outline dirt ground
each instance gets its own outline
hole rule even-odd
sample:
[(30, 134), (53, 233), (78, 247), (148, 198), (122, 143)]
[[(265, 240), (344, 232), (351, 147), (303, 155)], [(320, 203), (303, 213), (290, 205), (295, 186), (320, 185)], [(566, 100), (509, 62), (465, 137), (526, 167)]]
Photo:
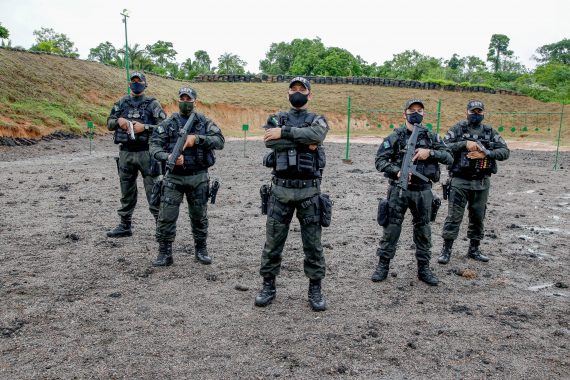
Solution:
[[(268, 308), (257, 308), (252, 304), (261, 282), (258, 269), (265, 233), (265, 218), (259, 211), (259, 187), (271, 177), (260, 162), (265, 149), (260, 141), (249, 141), (245, 158), (243, 141), (228, 142), (211, 173), (223, 180), (216, 204), (209, 207), (210, 225), (209, 248), (215, 263), (203, 267), (184, 251), (193, 244), (186, 210), (180, 214), (173, 267), (156, 269), (149, 266), (157, 251), (152, 219), (143, 196), (135, 212), (132, 238), (108, 239), (104, 232), (116, 224), (119, 192), (115, 163), (116, 148), (107, 137), (95, 140), (93, 153), (89, 155), (89, 140), (52, 141), (26, 147), (0, 149), (0, 379), (110, 378), (224, 378), (348, 378), (377, 379), (454, 378), (570, 378), (570, 270), (567, 259), (570, 246), (570, 153), (562, 153), (562, 170), (552, 171), (554, 152), (514, 150), (493, 180), (482, 250), (492, 258), (487, 264), (465, 259), (468, 242), (463, 238), (457, 241), (451, 263), (444, 267), (435, 262), (442, 243), (440, 235), (448, 203), (444, 201), (434, 226), (432, 267), (441, 280), (440, 287), (429, 287), (417, 280), (409, 213), (406, 219), (390, 278), (381, 284), (369, 281), (376, 261), (375, 253), (381, 231), (375, 221), (377, 199), (386, 195), (386, 179), (374, 169), (374, 144), (352, 144), (352, 165), (342, 163), (344, 144), (327, 143), (328, 163), (322, 188), (335, 200), (332, 227), (322, 230), (328, 271), (323, 285), (330, 309), (322, 313), (312, 313), (306, 299), (308, 283), (302, 271), (302, 252), (298, 221), (292, 223), (276, 300)], [(460, 236), (465, 237), (465, 221)]]

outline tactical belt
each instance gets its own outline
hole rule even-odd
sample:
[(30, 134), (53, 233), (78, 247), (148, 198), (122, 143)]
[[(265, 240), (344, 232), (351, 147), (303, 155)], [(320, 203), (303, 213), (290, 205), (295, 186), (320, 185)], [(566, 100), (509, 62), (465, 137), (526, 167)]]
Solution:
[(120, 145), (120, 150), (122, 151), (135, 152), (148, 151), (149, 149), (149, 145), (146, 144), (141, 146), (142, 145), (136, 146), (127, 146), (123, 144)]
[(190, 176), (206, 173), (209, 171), (207, 169), (195, 170), (188, 170), (182, 167), (175, 167), (172, 173), (172, 174), (186, 176)]
[[(421, 191), (428, 190), (432, 188), (432, 183), (430, 182), (431, 183), (421, 184), (408, 184), (408, 191)], [(389, 182), (391, 186), (398, 186), (399, 182), (393, 180)]]
[(475, 174), (459, 173), (453, 173), (451, 176), (454, 178), (458, 178), (466, 180), (481, 180), (485, 178), (486, 177), (490, 177), (490, 174), (479, 173)]
[(281, 179), (276, 177), (272, 177), (272, 182), (273, 184), (287, 188), (300, 188), (319, 187), (321, 180), (319, 179), (307, 179), (303, 180), (301, 179)]

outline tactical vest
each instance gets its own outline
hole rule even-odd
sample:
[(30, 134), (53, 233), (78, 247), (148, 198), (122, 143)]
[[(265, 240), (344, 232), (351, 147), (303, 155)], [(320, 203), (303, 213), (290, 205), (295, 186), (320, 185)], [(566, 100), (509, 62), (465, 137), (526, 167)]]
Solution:
[[(421, 174), (428, 178), (433, 182), (438, 182), (440, 178), (440, 171), (439, 162), (434, 158), (430, 156), (428, 159), (416, 161), (416, 170)], [(395, 146), (394, 152), (391, 161), (396, 162), (401, 167), (406, 152), (405, 150), (407, 141), (411, 135), (407, 133), (407, 128), (399, 128), (395, 130), (398, 136), (398, 142)], [(427, 130), (420, 132), (415, 148), (433, 149), (434, 144)], [(414, 184), (424, 184), (425, 182), (416, 176), (412, 176), (411, 183)]]
[[(119, 116), (133, 122), (136, 121), (145, 124), (154, 124), (154, 119), (150, 105), (156, 98), (150, 97), (145, 97), (144, 101), (137, 104), (133, 102), (131, 97), (125, 97), (120, 101), (119, 105), (121, 112)], [(114, 143), (123, 145), (130, 149), (138, 149), (148, 148), (150, 133), (149, 131), (144, 131), (135, 135), (135, 139), (131, 140), (128, 135), (127, 131), (117, 127), (114, 136)]]
[[(471, 159), (467, 158), (468, 151), (463, 150), (454, 153), (454, 161), (450, 168), (450, 172), (451, 176), (467, 179), (480, 179), (497, 173), (497, 167), (496, 160), (486, 157), (482, 159)], [(492, 128), (486, 125), (483, 125), (483, 135), (479, 136), (470, 134), (468, 130), (468, 126), (466, 123), (461, 126), (461, 141), (478, 141), (488, 149), (492, 149), (494, 145), (492, 141)]]
[[(215, 155), (213, 150), (194, 145), (193, 147), (187, 148), (182, 152), (184, 159), (183, 167), (176, 166), (173, 173), (182, 175), (198, 171), (205, 170), (215, 164)], [(179, 136), (178, 132), (186, 123), (178, 113), (173, 113), (172, 118), (173, 122), (169, 124), (166, 130), (167, 137), (166, 142), (169, 154), (173, 151)], [(207, 121), (203, 115), (196, 114), (197, 118), (190, 129), (189, 134), (206, 135)]]
[[(316, 150), (310, 150), (308, 145), (304, 144), (296, 144), (295, 148), (290, 149), (283, 151), (278, 151), (274, 150), (264, 157), (264, 165), (273, 169), (272, 174), (279, 178), (288, 179), (310, 179), (321, 178), (323, 170), (326, 164), (326, 157), (324, 147), (319, 144)], [(288, 126), (298, 128), (305, 128), (310, 126), (318, 116), (313, 113), (307, 113), (303, 121), (299, 123), (294, 123), (289, 120), (288, 113), (284, 112), (277, 113), (279, 122), (279, 126)]]

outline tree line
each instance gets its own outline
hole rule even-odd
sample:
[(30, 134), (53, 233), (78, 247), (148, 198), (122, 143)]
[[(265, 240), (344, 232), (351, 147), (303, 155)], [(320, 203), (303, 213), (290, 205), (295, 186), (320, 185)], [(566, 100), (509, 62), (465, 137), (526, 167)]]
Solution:
[[(272, 43), (259, 65), (260, 72), (272, 75), (338, 76), (377, 77), (437, 83), (443, 85), (484, 86), (514, 90), (543, 101), (570, 102), (570, 38), (538, 47), (533, 58), (538, 64), (534, 70), (526, 68), (509, 48), (510, 38), (502, 34), (493, 34), (484, 60), (476, 56), (461, 56), (454, 54), (447, 59), (429, 56), (414, 50), (408, 50), (393, 55), (392, 59), (380, 64), (367, 62), (359, 56), (339, 47), (326, 47), (318, 37), (313, 39), (295, 39), (290, 42)], [(236, 54), (226, 52), (219, 56), (217, 65), (213, 66), (209, 54), (203, 50), (196, 51), (193, 57), (187, 58), (180, 63), (176, 61), (177, 52), (171, 42), (161, 40), (143, 47), (136, 43), (128, 48), (129, 69), (140, 70), (180, 79), (190, 80), (200, 74), (245, 74), (246, 62)], [(64, 34), (57, 33), (52, 28), (42, 28), (33, 32), (37, 42), (28, 50), (50, 52), (72, 57), (78, 56), (74, 43)], [(124, 68), (127, 56), (124, 46), (118, 48), (106, 40), (90, 50), (88, 59)], [(4, 39), (8, 39), (9, 33), (0, 23), (0, 38), (4, 47)]]

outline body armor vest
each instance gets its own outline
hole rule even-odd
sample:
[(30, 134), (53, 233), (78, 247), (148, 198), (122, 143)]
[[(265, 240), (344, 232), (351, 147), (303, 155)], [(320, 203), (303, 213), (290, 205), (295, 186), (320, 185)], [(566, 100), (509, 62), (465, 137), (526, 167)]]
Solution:
[[(418, 160), (417, 163), (416, 170), (428, 178), (433, 182), (438, 182), (440, 178), (440, 170), (439, 163), (434, 157), (430, 157), (425, 160)], [(392, 162), (397, 162), (401, 168), (405, 154), (406, 143), (411, 135), (407, 133), (407, 129), (405, 128), (399, 128), (395, 131), (398, 135), (398, 143), (396, 144), (397, 150), (396, 148), (391, 159)], [(427, 131), (419, 133), (419, 134), (415, 148), (433, 149), (433, 142)], [(412, 176), (411, 183), (414, 184), (424, 184), (425, 182), (416, 176)]]
[[(481, 159), (471, 159), (467, 158), (468, 151), (463, 150), (454, 153), (454, 161), (450, 168), (450, 172), (452, 176), (467, 179), (480, 179), (497, 173), (497, 168), (496, 161), (488, 157)], [(492, 149), (494, 145), (492, 142), (492, 128), (486, 125), (483, 125), (483, 135), (473, 135), (469, 133), (467, 124), (463, 124), (461, 130), (462, 134), (460, 138), (464, 141), (479, 141), (486, 149)]]
[[(176, 165), (173, 174), (187, 174), (190, 172), (205, 170), (215, 164), (215, 155), (213, 150), (194, 145), (193, 147), (187, 148), (182, 152), (184, 159), (184, 163), (182, 167)], [(168, 137), (166, 138), (167, 150), (170, 154), (173, 151), (179, 136), (178, 131), (184, 126), (187, 119), (185, 120), (177, 113), (173, 113), (172, 118), (173, 122), (168, 125), (166, 132)], [(206, 135), (206, 130), (207, 122), (202, 115), (198, 114), (193, 126), (190, 129), (189, 134)]]
[[(268, 154), (264, 160), (264, 164), (268, 167), (274, 168), (272, 174), (279, 178), (288, 179), (310, 179), (321, 178), (323, 170), (326, 164), (326, 159), (324, 147), (319, 144), (316, 150), (310, 150), (308, 145), (304, 144), (296, 144), (295, 148), (282, 151), (278, 151), (274, 150)], [(294, 123), (290, 119), (288, 113), (282, 112), (277, 114), (279, 126), (289, 126), (297, 128), (304, 128), (308, 127), (313, 123), (317, 116), (316, 114), (307, 112), (303, 121)]]
[[(151, 103), (156, 99), (152, 97), (147, 97), (141, 102), (137, 104), (130, 97), (126, 97), (121, 100), (120, 105), (121, 112), (119, 116), (133, 122), (136, 121), (145, 124), (154, 124), (152, 111), (149, 107)], [(135, 140), (131, 140), (128, 135), (128, 132), (121, 128), (117, 127), (114, 134), (114, 144), (122, 144), (129, 149), (140, 149), (144, 148), (148, 149), (150, 135), (150, 131), (144, 131), (135, 135)]]

